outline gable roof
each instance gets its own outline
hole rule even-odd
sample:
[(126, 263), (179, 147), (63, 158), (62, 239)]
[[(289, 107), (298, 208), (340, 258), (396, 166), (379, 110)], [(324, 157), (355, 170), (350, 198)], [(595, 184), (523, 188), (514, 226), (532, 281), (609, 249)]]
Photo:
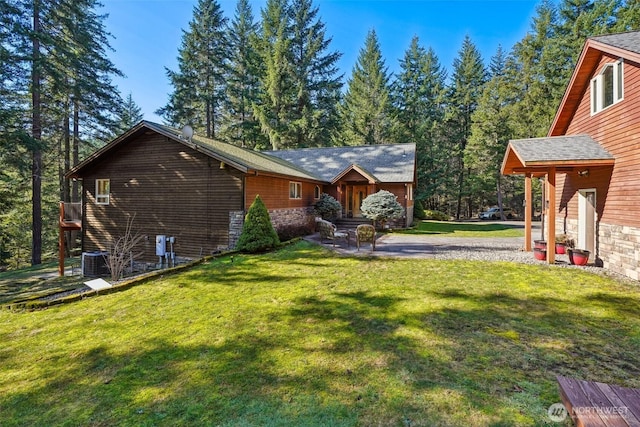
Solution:
[(640, 31), (630, 32), (592, 37), (586, 41), (560, 105), (549, 131), (548, 136), (564, 135), (584, 94), (588, 87), (595, 70), (603, 54), (608, 54), (640, 63)]
[(613, 165), (614, 157), (609, 153), (596, 141), (587, 135), (575, 135), (513, 140), (509, 142), (503, 161), (501, 174), (535, 173), (537, 171), (541, 172), (553, 166), (563, 168), (581, 168), (589, 166), (596, 166)]
[(356, 169), (368, 179), (380, 182), (414, 182), (416, 145), (411, 143), (403, 144), (352, 146), (316, 148), (310, 148), (294, 150), (270, 151), (264, 153), (292, 163), (325, 181), (333, 183), (352, 169)]
[(147, 121), (141, 121), (127, 132), (118, 137), (94, 153), (67, 173), (67, 177), (76, 177), (81, 175), (83, 170), (91, 165), (108, 152), (127, 141), (131, 138), (144, 132), (150, 130), (165, 136), (170, 139), (227, 164), (245, 173), (254, 172), (293, 177), (306, 180), (321, 181), (318, 177), (294, 165), (275, 157), (222, 142), (194, 135), (190, 140), (182, 139), (181, 131), (171, 127)]

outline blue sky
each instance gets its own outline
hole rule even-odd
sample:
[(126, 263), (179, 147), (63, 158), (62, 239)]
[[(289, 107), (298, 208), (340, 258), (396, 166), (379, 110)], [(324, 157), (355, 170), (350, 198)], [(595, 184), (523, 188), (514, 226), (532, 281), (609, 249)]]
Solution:
[[(465, 36), (469, 35), (481, 52), (486, 64), (500, 44), (507, 51), (528, 32), (539, 0), (450, 0), (446, 1), (432, 0), (395, 1), (391, 0), (315, 0), (322, 22), (326, 25), (327, 36), (332, 38), (331, 48), (344, 54), (339, 63), (346, 85), (368, 31), (373, 28), (377, 33), (384, 58), (390, 72), (395, 72), (413, 36), (418, 35), (422, 46), (433, 48), (443, 66), (449, 71)], [(183, 31), (193, 17), (193, 8), (198, 0), (104, 0), (104, 8), (100, 11), (109, 15), (105, 22), (106, 30), (113, 35), (111, 60), (127, 77), (114, 80), (125, 98), (130, 92), (135, 102), (141, 107), (146, 120), (162, 122), (153, 112), (166, 104), (171, 89), (164, 68), (177, 69), (176, 59)], [(235, 10), (236, 0), (218, 0), (226, 16), (231, 21)], [(257, 21), (265, 0), (254, 0), (251, 4)]]

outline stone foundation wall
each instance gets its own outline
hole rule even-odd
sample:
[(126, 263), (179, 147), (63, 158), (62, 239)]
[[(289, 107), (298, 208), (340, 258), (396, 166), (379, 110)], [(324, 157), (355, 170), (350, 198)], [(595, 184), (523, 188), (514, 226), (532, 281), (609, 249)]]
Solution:
[[(596, 240), (596, 254), (591, 254), (590, 258), (590, 262), (594, 262), (611, 271), (622, 274), (635, 280), (640, 280), (640, 228), (626, 226), (605, 224), (600, 222), (597, 226), (598, 227)], [(566, 233), (577, 242), (578, 232), (578, 224), (577, 220), (566, 220)], [(565, 225), (562, 220), (556, 224), (558, 234), (562, 233)]]
[(636, 280), (640, 280), (640, 229), (626, 226), (612, 225), (599, 223), (598, 242), (599, 255), (603, 262), (603, 267), (615, 272), (622, 274)]
[(241, 234), (244, 221), (245, 211), (229, 211), (229, 249), (235, 248)]
[[(315, 216), (310, 208), (294, 208), (269, 210), (269, 214), (273, 225), (276, 230), (286, 227), (301, 227), (308, 226), (313, 231)], [(233, 211), (229, 213), (229, 248), (232, 249), (236, 246), (242, 231), (245, 215), (245, 211)]]
[(308, 207), (302, 208), (293, 208), (269, 210), (269, 214), (273, 225), (276, 230), (286, 227), (302, 227), (309, 226), (313, 228), (315, 219), (315, 215), (313, 213), (313, 209)]

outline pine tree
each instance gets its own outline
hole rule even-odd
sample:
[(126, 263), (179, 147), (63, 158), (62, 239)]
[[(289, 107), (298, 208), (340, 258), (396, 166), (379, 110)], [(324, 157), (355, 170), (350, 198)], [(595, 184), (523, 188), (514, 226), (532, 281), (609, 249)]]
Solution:
[(318, 19), (318, 8), (313, 6), (311, 0), (293, 0), (289, 12), (291, 24), (291, 41), (292, 81), (295, 94), (292, 115), (291, 131), (295, 148), (327, 145), (337, 130), (338, 125), (336, 107), (340, 97), (341, 77), (338, 73), (337, 62), (341, 56), (337, 51), (327, 52), (331, 41), (325, 34), (325, 25)]
[(414, 37), (400, 64), (401, 68), (392, 86), (392, 94), (394, 114), (393, 142), (415, 142), (417, 152), (417, 176), (416, 199), (425, 201), (430, 209), (438, 209), (438, 194), (445, 184), (447, 159), (448, 153), (442, 147), (441, 127), (444, 111), (443, 105), (446, 75), (433, 49), (426, 50), (419, 45), (418, 37)]
[(112, 135), (114, 137), (128, 130), (143, 119), (142, 109), (136, 104), (131, 93), (129, 94), (120, 107), (117, 113), (115, 131)]
[(230, 54), (226, 90), (226, 96), (222, 127), (222, 138), (233, 144), (249, 148), (263, 149), (267, 148), (268, 142), (261, 132), (259, 121), (254, 117), (252, 106), (257, 102), (260, 89), (260, 76), (259, 57), (256, 47), (258, 25), (254, 21), (251, 5), (248, 0), (238, 0), (234, 17), (228, 29), (229, 53)]
[[(451, 145), (452, 171), (457, 179), (455, 194), (455, 217), (459, 219), (462, 212), (462, 199), (469, 196), (466, 180), (468, 172), (464, 162), (464, 152), (471, 133), (471, 117), (476, 108), (486, 80), (486, 74), (481, 55), (471, 40), (467, 35), (464, 40), (460, 51), (453, 65), (454, 71), (450, 88), (449, 101), (446, 123), (450, 130), (449, 139)], [(467, 202), (468, 213), (471, 217), (472, 206)]]
[(352, 76), (348, 82), (348, 88), (340, 107), (341, 124), (342, 128), (341, 135), (342, 143), (348, 145), (365, 145), (389, 143), (389, 131), (392, 127), (391, 106), (388, 71), (383, 60), (375, 30), (371, 30), (367, 35), (364, 48), (360, 50), (357, 62), (352, 72)]
[(509, 106), (512, 102), (512, 92), (506, 76), (506, 56), (500, 45), (495, 55), (491, 60), (490, 71), (491, 78), (485, 85), (477, 107), (472, 116), (472, 125), (470, 138), (464, 153), (465, 165), (470, 169), (469, 183), (471, 187), (470, 192), (477, 203), (483, 205), (489, 201), (492, 206), (496, 202), (502, 207), (503, 181), (500, 171), (502, 161), (508, 142), (512, 137), (511, 122)]
[(241, 234), (236, 247), (237, 250), (252, 253), (266, 251), (274, 248), (280, 243), (279, 238), (271, 222), (268, 211), (258, 194), (246, 214)]
[(166, 70), (174, 90), (166, 106), (156, 112), (165, 118), (169, 124), (176, 126), (190, 124), (197, 133), (202, 132), (207, 138), (215, 138), (221, 114), (221, 105), (224, 98), (225, 84), (225, 74), (228, 58), (227, 44), (225, 27), (227, 20), (223, 15), (219, 3), (215, 0), (199, 0), (193, 11), (194, 18), (189, 22), (189, 30), (184, 32), (178, 58), (178, 71)]
[(268, 0), (266, 5), (262, 12), (262, 26), (258, 45), (263, 69), (261, 82), (262, 90), (259, 102), (254, 105), (254, 112), (260, 123), (262, 131), (268, 136), (272, 150), (278, 150), (295, 146), (296, 142), (291, 133), (291, 114), (292, 108), (295, 103), (295, 92), (292, 77), (291, 36), (291, 27), (289, 23), (289, 5), (287, 0)]

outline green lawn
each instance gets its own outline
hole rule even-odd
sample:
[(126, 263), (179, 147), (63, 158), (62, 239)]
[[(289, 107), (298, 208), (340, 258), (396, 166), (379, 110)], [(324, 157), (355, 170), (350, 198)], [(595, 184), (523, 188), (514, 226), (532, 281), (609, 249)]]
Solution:
[(524, 226), (508, 222), (496, 223), (439, 221), (427, 220), (421, 221), (417, 219), (415, 228), (404, 230), (398, 230), (397, 233), (439, 235), (450, 237), (520, 237), (524, 236)]
[(34, 312), (0, 311), (0, 425), (196, 426), (517, 426), (564, 425), (552, 423), (545, 414), (549, 405), (560, 401), (554, 377), (558, 374), (640, 388), (640, 289), (578, 270), (524, 265), (457, 261), (344, 258), (309, 243), (301, 242), (267, 255), (225, 257), (119, 292)]

